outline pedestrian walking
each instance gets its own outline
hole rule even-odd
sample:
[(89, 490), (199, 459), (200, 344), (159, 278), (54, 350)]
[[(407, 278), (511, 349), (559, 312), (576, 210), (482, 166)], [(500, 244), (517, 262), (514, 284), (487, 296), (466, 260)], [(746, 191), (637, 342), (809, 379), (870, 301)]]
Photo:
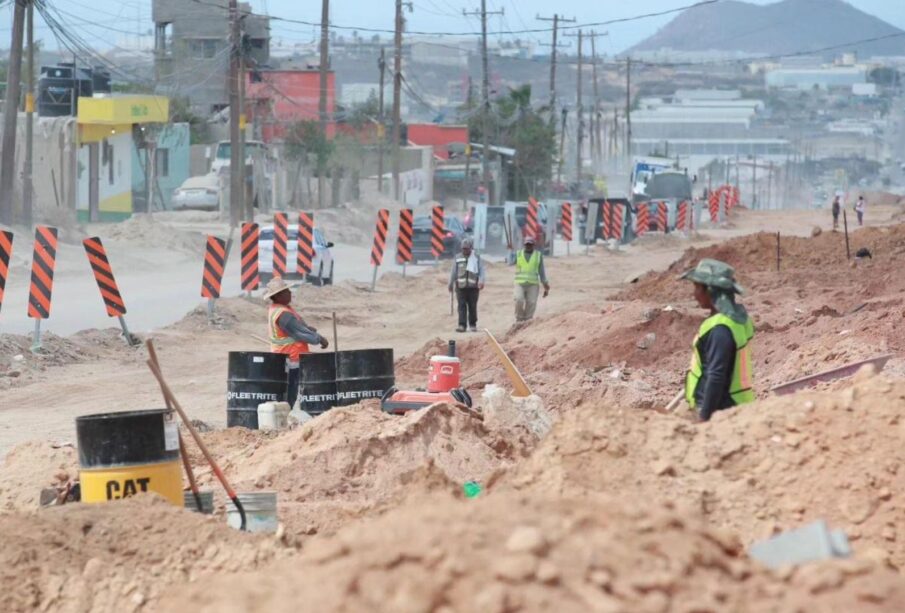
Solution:
[(455, 291), (458, 308), (458, 323), (457, 332), (465, 332), (467, 327), (473, 332), (477, 332), (478, 306), (479, 295), (485, 284), (485, 270), (483, 261), (479, 254), (473, 253), (473, 239), (467, 237), (462, 241), (461, 253), (456, 259), (451, 269), (448, 286), (450, 292)]
[(516, 323), (528, 321), (533, 318), (535, 312), (540, 291), (540, 284), (544, 287), (543, 297), (548, 297), (550, 289), (544, 266), (543, 254), (535, 249), (535, 238), (529, 234), (524, 240), (524, 248), (517, 253), (516, 258), (515, 293), (514, 291)]
[(866, 203), (863, 195), (859, 195), (858, 199), (854, 207), (856, 213), (859, 226), (863, 226), (863, 217), (865, 209)]

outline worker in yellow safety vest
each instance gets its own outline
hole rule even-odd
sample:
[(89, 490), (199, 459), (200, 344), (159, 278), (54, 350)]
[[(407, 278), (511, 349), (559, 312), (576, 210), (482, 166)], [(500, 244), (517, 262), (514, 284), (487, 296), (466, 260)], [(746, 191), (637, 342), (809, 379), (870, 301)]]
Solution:
[(535, 238), (529, 235), (525, 237), (523, 249), (517, 252), (515, 264), (516, 268), (514, 297), (516, 322), (524, 322), (533, 318), (537, 305), (540, 284), (544, 287), (543, 297), (548, 297), (550, 289), (544, 266), (543, 254), (535, 249)]
[(754, 336), (753, 323), (745, 308), (735, 301), (735, 295), (744, 293), (742, 287), (736, 283), (733, 268), (724, 262), (711, 259), (702, 259), (695, 268), (680, 277), (694, 282), (694, 297), (701, 307), (710, 311), (710, 315), (701, 325), (692, 345), (691, 365), (686, 377), (685, 398), (691, 408), (696, 410), (701, 421), (708, 421), (715, 412), (753, 401), (755, 397), (752, 374), (751, 342)]
[(300, 377), (299, 363), (301, 355), (308, 353), (310, 344), (315, 344), (326, 350), (330, 343), (312, 327), (307, 325), (298, 313), (290, 306), (292, 297), (290, 286), (280, 277), (274, 277), (265, 287), (264, 298), (271, 301), (268, 316), (271, 352), (287, 355), (288, 392), (287, 401), (293, 408), (298, 396)]

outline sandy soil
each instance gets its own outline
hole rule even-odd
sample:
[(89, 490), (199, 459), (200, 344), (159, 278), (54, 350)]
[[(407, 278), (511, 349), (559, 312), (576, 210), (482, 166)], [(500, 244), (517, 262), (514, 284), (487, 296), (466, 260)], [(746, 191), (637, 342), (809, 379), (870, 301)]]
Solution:
[[(128, 349), (110, 329), (48, 340), (47, 355), (31, 355), (26, 337), (0, 334), (0, 451), (5, 453), (0, 476), (4, 579), (1, 610), (128, 611), (337, 610), (450, 611), (576, 610), (621, 611), (897, 611), (905, 608), (902, 458), (905, 364), (900, 330), (905, 313), (905, 280), (899, 270), (905, 250), (905, 226), (889, 225), (900, 209), (872, 207), (872, 227), (853, 233), (851, 246), (868, 246), (875, 257), (851, 267), (844, 258), (844, 239), (829, 231), (824, 212), (738, 213), (727, 228), (713, 228), (694, 238), (652, 235), (617, 253), (598, 245), (588, 254), (547, 260), (553, 290), (528, 326), (512, 327), (511, 269), (492, 263), (479, 321), (497, 335), (554, 418), (551, 432), (497, 414), (490, 403), (475, 412), (444, 404), (401, 418), (381, 414), (374, 401), (331, 412), (301, 427), (274, 434), (224, 428), (227, 352), (262, 348), (251, 335), (265, 336), (263, 300), (222, 299), (213, 325), (200, 308), (154, 335), (168, 382), (192, 416), (214, 427), (203, 437), (240, 491), (271, 490), (279, 493), (281, 529), (276, 536), (254, 538), (225, 527), (222, 496), (194, 448), (189, 452), (204, 487), (216, 490), (217, 515), (204, 519), (148, 497), (97, 507), (79, 505), (36, 511), (39, 489), (68, 483), (77, 473), (73, 418), (84, 413), (163, 406), (141, 349)], [(509, 387), (504, 373), (481, 336), (454, 334), (443, 269), (411, 278), (385, 274), (374, 293), (355, 281), (298, 291), (296, 305), (324, 333), (337, 313), (340, 348), (393, 347), (398, 383), (423, 386), (428, 356), (442, 351), (448, 337), (458, 339), (465, 383), (476, 399), (491, 384)], [(704, 314), (691, 303), (689, 288), (675, 277), (701, 257), (720, 257), (736, 265), (758, 328), (754, 354), (761, 401), (699, 426), (685, 408), (668, 415), (658, 411), (680, 386), (691, 337)], [(750, 560), (744, 550), (753, 541), (821, 518), (850, 535), (856, 558), (770, 572)], [(770, 385), (885, 352), (895, 354), (882, 377), (869, 373), (790, 396), (769, 397)], [(464, 482), (479, 481), (485, 490), (475, 501), (463, 499)], [(781, 232), (781, 266), (776, 272), (776, 230)], [(813, 226), (823, 224), (825, 232), (811, 239)]]

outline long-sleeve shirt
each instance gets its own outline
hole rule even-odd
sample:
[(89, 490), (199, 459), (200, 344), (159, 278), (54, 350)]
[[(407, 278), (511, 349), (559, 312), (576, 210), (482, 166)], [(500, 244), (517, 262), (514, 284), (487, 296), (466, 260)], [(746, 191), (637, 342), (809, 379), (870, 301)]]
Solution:
[(284, 312), (277, 320), (279, 326), (284, 332), (295, 340), (315, 345), (320, 344), (321, 340), (321, 336), (313, 329), (308, 326), (302, 319), (295, 316), (292, 313)]
[(698, 340), (697, 346), (702, 364), (702, 376), (695, 390), (695, 401), (701, 420), (708, 421), (714, 412), (735, 406), (730, 390), (736, 355), (736, 345), (730, 329), (724, 325), (717, 325)]
[[(466, 260), (466, 267), (472, 262), (476, 261), (478, 282), (482, 286), (485, 282), (486, 275), (484, 263), (482, 258), (472, 252)], [(455, 288), (458, 275), (458, 271), (459, 263), (457, 258), (451, 267), (449, 281), (449, 288)]]

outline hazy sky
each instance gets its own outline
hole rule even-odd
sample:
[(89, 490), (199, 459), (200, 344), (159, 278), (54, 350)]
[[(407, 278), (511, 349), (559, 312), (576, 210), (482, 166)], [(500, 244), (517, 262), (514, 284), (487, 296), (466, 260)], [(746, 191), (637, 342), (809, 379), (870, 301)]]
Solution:
[[(580, 24), (634, 16), (643, 13), (672, 9), (692, 4), (695, 0), (646, 0), (642, 2), (613, 0), (487, 0), (488, 10), (504, 10), (506, 15), (492, 17), (489, 27), (491, 31), (518, 30), (549, 26), (534, 19), (536, 15), (550, 16), (554, 9), (564, 16), (577, 18)], [(150, 31), (151, 0), (50, 0), (65, 14), (66, 24), (78, 30), (84, 39), (101, 48), (122, 42), (140, 30)], [(414, 0), (414, 12), (406, 14), (409, 30), (442, 31), (455, 32), (480, 30), (477, 18), (462, 16), (462, 9), (472, 10), (480, 6), (480, 0)], [(331, 0), (331, 20), (335, 25), (392, 29), (395, 0)], [(676, 15), (669, 15), (598, 28), (609, 30), (610, 37), (601, 41), (599, 51), (610, 53), (618, 52), (655, 32)], [(256, 11), (289, 18), (316, 22), (320, 20), (321, 3), (317, 0), (250, 0)], [(850, 0), (851, 4), (905, 30), (905, 0)], [(316, 28), (307, 25), (272, 22), (274, 36), (286, 41), (312, 41), (316, 35)], [(12, 7), (0, 9), (0, 46), (8, 46)], [(531, 34), (524, 37), (548, 43), (549, 34)], [(49, 31), (39, 25), (36, 35), (39, 39), (49, 37)], [(774, 0), (750, 0), (758, 4), (769, 4)], [(48, 47), (56, 46), (48, 40)]]

